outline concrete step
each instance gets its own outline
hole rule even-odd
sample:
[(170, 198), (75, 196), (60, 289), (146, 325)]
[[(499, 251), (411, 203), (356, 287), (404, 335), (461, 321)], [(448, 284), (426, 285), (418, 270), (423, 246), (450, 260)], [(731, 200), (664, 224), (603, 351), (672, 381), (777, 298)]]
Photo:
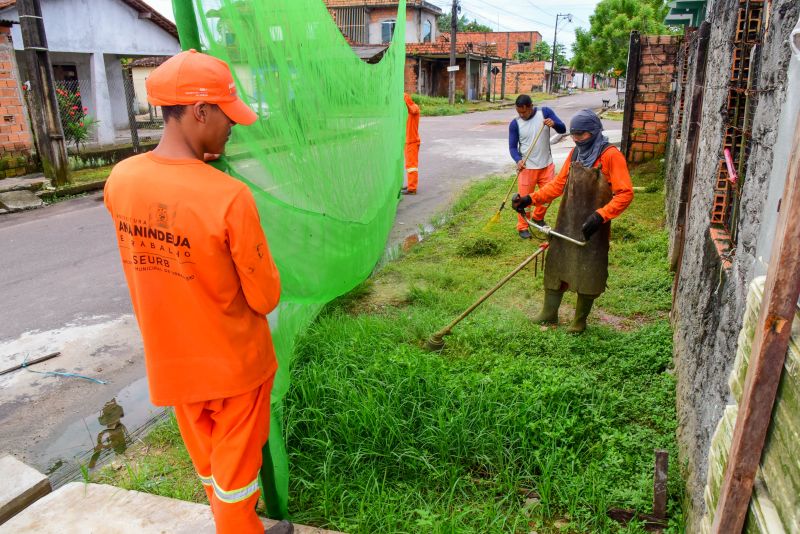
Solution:
[(49, 184), (49, 180), (41, 174), (35, 174), (12, 178), (7, 178), (0, 180), (0, 193), (11, 191), (27, 190), (32, 191), (38, 191)]
[(51, 486), (47, 477), (11, 456), (5, 456), (0, 459), (0, 479), (2, 483), (0, 487), (0, 525), (51, 491)]
[(14, 191), (0, 192), (0, 208), (6, 212), (14, 212), (42, 207), (44, 204), (41, 198), (40, 198), (30, 190), (12, 190)]
[[(157, 496), (106, 485), (73, 482), (66, 485), (34, 503), (4, 524), (0, 525), (0, 534), (36, 533), (41, 534), (74, 534), (97, 533), (120, 534), (161, 534), (165, 533), (186, 534), (214, 534), (215, 530), (213, 519), (209, 506)], [(295, 524), (295, 534), (338, 534), (331, 531)], [(266, 528), (274, 525), (276, 521), (261, 519)]]

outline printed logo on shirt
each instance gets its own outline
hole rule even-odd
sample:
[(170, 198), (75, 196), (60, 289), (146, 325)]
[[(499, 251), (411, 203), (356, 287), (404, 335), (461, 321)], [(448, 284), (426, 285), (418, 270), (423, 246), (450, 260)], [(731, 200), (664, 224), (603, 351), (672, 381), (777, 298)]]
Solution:
[(178, 276), (188, 281), (194, 279), (196, 275), (185, 273), (181, 265), (194, 263), (191, 259), (191, 244), (188, 236), (170, 230), (174, 219), (175, 209), (163, 204), (155, 204), (149, 208), (148, 220), (132, 218), (116, 215), (119, 246), (121, 250), (128, 250), (123, 253), (122, 263), (132, 265), (137, 272), (160, 271)]

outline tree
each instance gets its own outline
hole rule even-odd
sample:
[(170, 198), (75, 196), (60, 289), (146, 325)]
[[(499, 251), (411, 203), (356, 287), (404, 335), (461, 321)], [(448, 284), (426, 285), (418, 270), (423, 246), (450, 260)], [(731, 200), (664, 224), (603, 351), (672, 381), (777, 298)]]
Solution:
[[(469, 21), (466, 16), (462, 15), (457, 22), (457, 32), (493, 32), (491, 27), (480, 24), (475, 20)], [(440, 32), (449, 34), (450, 31), (451, 17), (450, 13), (446, 13), (437, 17), (437, 27)]]
[(594, 13), (590, 17), (590, 28), (586, 30), (581, 28), (576, 29), (576, 39), (573, 45), (573, 66), (580, 71), (599, 73), (604, 73), (612, 69), (626, 72), (630, 32), (636, 30), (643, 34), (657, 35), (671, 33), (663, 22), (668, 11), (667, 0), (603, 0), (597, 4)]
[(535, 46), (532, 52), (532, 59), (535, 61), (546, 61), (550, 60), (552, 55), (552, 51), (550, 46), (548, 42), (543, 41), (539, 41)]

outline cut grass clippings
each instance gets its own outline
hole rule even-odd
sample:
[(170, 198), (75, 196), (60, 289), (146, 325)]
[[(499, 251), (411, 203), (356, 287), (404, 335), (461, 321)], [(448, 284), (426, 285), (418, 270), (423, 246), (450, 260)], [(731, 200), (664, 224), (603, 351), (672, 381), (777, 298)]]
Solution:
[[(666, 255), (667, 236), (663, 228), (663, 170), (655, 165), (638, 169), (634, 184), (645, 187), (625, 214), (613, 224), (609, 289), (598, 301), (585, 335), (568, 336), (563, 325), (571, 316), (570, 297), (562, 307), (562, 326), (544, 329), (529, 322), (541, 303), (541, 279), (528, 267), (454, 329), (442, 354), (426, 353), (421, 347), (426, 338), (451, 320), (533, 251), (537, 244), (517, 238), (514, 212), (505, 211), (501, 222), (483, 231), (507, 188), (507, 177), (484, 180), (470, 187), (455, 204), (447, 222), (399, 260), (386, 265), (373, 279), (328, 306), (298, 342), (292, 373), (292, 386), (285, 400), (286, 434), (290, 459), (290, 507), (294, 521), (347, 532), (520, 533), (645, 532), (639, 523), (622, 527), (606, 517), (607, 509), (618, 507), (649, 513), (652, 500), (653, 449), (662, 448), (670, 452), (669, 508), (672, 532), (681, 532), (682, 481), (679, 474), (676, 445), (675, 382), (670, 370), (672, 333), (665, 317), (670, 305), (670, 278)], [(105, 470), (96, 479), (130, 488), (200, 501), (204, 498), (173, 421), (144, 440), (158, 454), (133, 454), (125, 469)], [(552, 224), (557, 210), (554, 206), (546, 217)]]

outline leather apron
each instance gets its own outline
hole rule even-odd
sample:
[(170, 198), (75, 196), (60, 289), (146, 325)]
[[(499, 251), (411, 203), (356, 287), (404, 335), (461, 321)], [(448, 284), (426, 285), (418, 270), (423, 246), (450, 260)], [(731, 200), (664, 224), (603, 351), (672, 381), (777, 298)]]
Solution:
[[(610, 221), (602, 224), (586, 245), (582, 247), (555, 237), (551, 237), (545, 265), (544, 278), (544, 288), (558, 291), (571, 290), (584, 295), (598, 296), (605, 291), (608, 275), (608, 257), (610, 234)], [(576, 161), (572, 161), (556, 222), (555, 231), (581, 241), (584, 240), (581, 228), (586, 219), (594, 212), (608, 203), (612, 197), (611, 186), (602, 173), (600, 166), (588, 169)]]

